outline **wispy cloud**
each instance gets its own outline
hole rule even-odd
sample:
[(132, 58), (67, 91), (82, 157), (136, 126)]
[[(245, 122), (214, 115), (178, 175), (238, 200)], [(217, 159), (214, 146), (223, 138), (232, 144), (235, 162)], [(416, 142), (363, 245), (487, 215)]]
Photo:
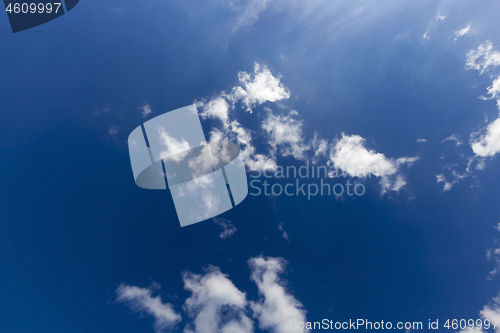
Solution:
[(454, 141), (457, 147), (458, 146), (462, 144), (462, 143), (455, 134), (452, 134), (452, 135), (444, 139), (443, 139), (441, 143), (443, 143), (449, 141)]
[(281, 222), (278, 227), (279, 229), (282, 233), (282, 237), (288, 241), (288, 242), (290, 241), (289, 238), (287, 231), (284, 228), (284, 224), (285, 223)]
[(470, 33), (471, 31), (471, 26), (469, 23), (469, 25), (457, 31), (455, 31), (454, 36), (455, 36), (455, 40), (458, 40), (458, 38), (462, 37)]
[(219, 236), (219, 238), (224, 239), (225, 239), (233, 235), (237, 230), (235, 226), (228, 220), (215, 217), (216, 218), (213, 218), (214, 223), (222, 227), (222, 231)]

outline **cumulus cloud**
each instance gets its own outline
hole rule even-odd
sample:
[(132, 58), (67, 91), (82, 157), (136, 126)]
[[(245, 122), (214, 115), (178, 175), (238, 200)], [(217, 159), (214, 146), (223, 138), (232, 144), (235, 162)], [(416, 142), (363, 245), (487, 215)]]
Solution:
[[(158, 131), (163, 150), (160, 153), (160, 159), (172, 159), (176, 161), (180, 161), (187, 155), (190, 148), (189, 143), (182, 137), (180, 141), (173, 137), (169, 135), (166, 131), (164, 127), (158, 127)], [(184, 152), (184, 154), (180, 153)]]
[(472, 133), (471, 145), (472, 149), (477, 156), (484, 157), (490, 157), (500, 152), (500, 118), (497, 118), (496, 120), (489, 124), (483, 132), (483, 133)]
[(192, 323), (187, 325), (183, 332), (188, 333), (253, 333), (253, 321), (245, 314), (245, 309), (247, 305), (246, 295), (242, 292), (228, 279), (227, 275), (221, 273), (218, 267), (209, 266), (205, 275), (198, 275), (187, 272), (183, 274), (184, 288), (191, 292), (191, 296), (185, 301), (183, 308), (189, 317), (193, 319)]
[(221, 226), (223, 230), (222, 231), (219, 236), (219, 238), (224, 239), (225, 239), (233, 235), (237, 230), (235, 226), (228, 220), (215, 217), (216, 218), (213, 218), (215, 224)]
[[(299, 322), (306, 322), (306, 311), (301, 303), (287, 290), (285, 282), (279, 277), (284, 271), (287, 263), (283, 258), (261, 257), (249, 259), (248, 263), (252, 271), (251, 278), (257, 285), (261, 299), (260, 301), (251, 303), (251, 307), (254, 313), (259, 322), (259, 328), (277, 333), (290, 333), (290, 322), (293, 318)], [(296, 332), (308, 332), (304, 329), (297, 329)]]
[(161, 288), (158, 284), (154, 283), (153, 285), (147, 288), (142, 288), (121, 284), (116, 291), (116, 301), (124, 304), (134, 312), (143, 313), (153, 316), (155, 320), (153, 325), (156, 332), (163, 332), (168, 329), (172, 328), (182, 320), (181, 315), (175, 312), (172, 304), (163, 302), (160, 296), (153, 297), (152, 294)]
[(152, 113), (152, 110), (149, 104), (147, 102), (145, 105), (140, 108), (141, 109), (141, 113), (143, 117), (144, 118), (145, 118), (150, 114)]
[(252, 108), (256, 105), (262, 104), (266, 102), (274, 102), (290, 98), (290, 94), (288, 90), (280, 81), (280, 76), (274, 77), (268, 68), (255, 62), (253, 75), (246, 72), (240, 72), (238, 75), (238, 79), (241, 86), (234, 87), (232, 94), (237, 100), (242, 100), (243, 105), (245, 105), (248, 112), (252, 112)]
[(410, 165), (416, 161), (419, 157), (405, 157), (394, 160), (395, 159), (386, 158), (384, 154), (370, 150), (365, 147), (365, 139), (358, 135), (347, 135), (342, 132), (342, 137), (336, 141), (330, 151), (329, 162), (352, 177), (359, 177), (359, 178), (375, 176), (381, 178), (380, 182), (382, 186), (382, 193), (392, 190), (398, 192), (406, 183), (404, 177), (398, 173), (399, 167), (406, 164)]
[[(287, 263), (283, 258), (264, 257), (260, 256), (249, 259), (248, 264), (251, 270), (250, 278), (258, 287), (259, 297), (257, 301), (248, 301), (245, 293), (239, 290), (227, 276), (221, 272), (219, 268), (209, 265), (204, 274), (183, 273), (184, 288), (192, 294), (184, 301), (183, 308), (188, 318), (183, 333), (254, 333), (254, 322), (250, 317), (257, 319), (260, 329), (275, 333), (289, 333), (290, 320), (294, 319), (300, 322), (306, 322), (306, 311), (301, 303), (292, 294), (281, 276), (285, 271)], [(181, 321), (181, 315), (175, 312), (171, 304), (162, 302), (160, 296), (153, 297), (152, 294), (161, 288), (155, 283), (147, 289), (123, 284), (118, 287), (116, 301), (129, 307), (132, 311), (150, 315), (155, 318), (154, 327), (157, 332), (163, 332), (167, 329), (171, 329)], [(304, 329), (295, 331), (304, 333), (309, 331)]]
[(211, 130), (210, 135), (211, 141), (218, 141), (229, 140), (236, 141), (242, 149), (242, 155), (246, 164), (250, 170), (259, 170), (270, 169), (274, 170), (277, 166), (275, 157), (273, 153), (265, 154), (257, 153), (252, 141), (251, 131), (245, 128), (236, 120), (231, 118), (231, 113), (234, 109), (237, 102), (241, 102), (242, 106), (249, 112), (257, 105), (267, 102), (275, 102), (290, 98), (290, 94), (288, 90), (280, 81), (280, 76), (274, 77), (267, 67), (256, 63), (254, 66), (254, 73), (250, 74), (243, 71), (238, 73), (238, 80), (239, 84), (232, 88), (231, 93), (227, 94), (223, 92), (215, 96), (207, 102), (203, 101), (197, 101), (197, 107), (201, 110), (200, 115), (203, 119), (214, 119), (219, 121), (219, 126)]
[(305, 159), (305, 152), (311, 148), (308, 145), (304, 144), (302, 129), (303, 122), (297, 118), (298, 114), (295, 110), (286, 115), (275, 115), (269, 110), (266, 120), (262, 123), (262, 127), (269, 137), (269, 143), (275, 151), (280, 147), (282, 156), (287, 156), (291, 155), (296, 159)]

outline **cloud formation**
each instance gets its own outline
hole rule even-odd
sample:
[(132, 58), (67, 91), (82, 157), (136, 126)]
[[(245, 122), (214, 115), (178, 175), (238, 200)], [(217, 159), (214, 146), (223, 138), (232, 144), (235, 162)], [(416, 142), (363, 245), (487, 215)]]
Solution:
[[(480, 318), (484, 320), (488, 320), (490, 322), (491, 330), (496, 323), (500, 322), (500, 295), (494, 298), (493, 298), (491, 302), (483, 307), (479, 314)], [(459, 333), (482, 333), (487, 332), (482, 329), (475, 328), (473, 329), (465, 329), (460, 331)], [(500, 333), (500, 325), (496, 325), (495, 333)]]
[(215, 96), (207, 102), (203, 101), (197, 101), (197, 107), (201, 110), (200, 115), (203, 119), (211, 119), (218, 120), (220, 126), (214, 128), (210, 133), (210, 137), (211, 141), (221, 141), (225, 140), (236, 141), (240, 146), (242, 150), (242, 156), (246, 164), (250, 170), (261, 170), (270, 169), (274, 170), (277, 166), (275, 156), (271, 153), (266, 155), (257, 153), (254, 145), (252, 141), (252, 136), (250, 131), (242, 126), (237, 120), (231, 119), (230, 113), (234, 111), (236, 103), (240, 102), (246, 111), (251, 113), (253, 108), (258, 105), (268, 102), (276, 102), (290, 98), (289, 90), (280, 82), (280, 76), (275, 77), (266, 66), (254, 63), (254, 73), (250, 74), (243, 71), (238, 73), (238, 80), (239, 84), (232, 88), (231, 93), (227, 94), (223, 92)]
[(500, 52), (493, 50), (493, 45), (488, 39), (476, 49), (478, 50), (472, 50), (467, 53), (467, 58), (466, 69), (473, 69), (478, 71), (482, 74), (487, 71), (492, 67), (500, 66)]
[[(259, 322), (259, 328), (277, 333), (290, 333), (290, 322), (293, 318), (299, 322), (306, 322), (306, 311), (303, 306), (287, 289), (284, 282), (280, 277), (286, 266), (286, 262), (283, 258), (259, 257), (249, 259), (248, 263), (252, 271), (251, 278), (257, 285), (261, 299), (260, 301), (251, 303), (251, 307), (254, 313)], [(304, 329), (297, 329), (296, 332), (308, 332)]]
[(382, 188), (382, 194), (390, 190), (398, 192), (406, 183), (404, 177), (398, 172), (401, 165), (410, 165), (418, 159), (418, 157), (405, 157), (394, 160), (386, 157), (383, 153), (378, 153), (365, 147), (365, 139), (358, 135), (347, 135), (342, 132), (342, 137), (335, 142), (330, 151), (329, 162), (339, 169), (347, 173), (349, 176), (362, 178), (371, 176), (380, 177), (380, 181)]
[[(259, 328), (265, 331), (275, 333), (288, 333), (290, 329), (290, 319), (306, 322), (306, 311), (301, 303), (292, 294), (281, 276), (285, 271), (287, 263), (283, 258), (264, 257), (260, 256), (249, 259), (248, 264), (251, 270), (250, 279), (258, 286), (259, 299), (255, 301), (249, 301), (245, 292), (240, 291), (229, 278), (216, 267), (209, 265), (204, 274), (183, 273), (184, 288), (192, 294), (185, 301), (182, 307), (188, 318), (183, 333), (253, 333), (255, 324), (251, 317), (258, 321)], [(116, 291), (116, 302), (124, 304), (135, 312), (151, 315), (155, 318), (154, 329), (159, 332), (174, 328), (181, 320), (181, 315), (175, 312), (172, 304), (162, 302), (160, 296), (152, 297), (153, 292), (159, 290), (160, 286), (155, 283), (150, 287), (142, 288), (121, 284)], [(309, 331), (297, 329), (297, 333), (304, 333)]]
[(214, 223), (222, 227), (222, 231), (219, 236), (219, 238), (224, 239), (225, 239), (233, 235), (237, 230), (235, 226), (228, 220), (215, 217), (216, 218), (213, 218)]
[(143, 117), (144, 118), (145, 118), (150, 114), (152, 113), (152, 110), (149, 104), (147, 102), (145, 105), (140, 108), (141, 109), (141, 113)]
[[(493, 156), (500, 152), (500, 116), (480, 131), (472, 133), (470, 143), (472, 149), (476, 156), (481, 158)], [(493, 45), (489, 40), (479, 46), (477, 50), (471, 50), (467, 56), (467, 69), (474, 69), (478, 71), (482, 74), (500, 65), (500, 52), (493, 49)], [(493, 81), (492, 85), (488, 89), (488, 93), (490, 97), (481, 96), (480, 98), (484, 100), (496, 98), (498, 107), (500, 110), (500, 101), (499, 97), (500, 87), (500, 76), (497, 76)]]
[(193, 319), (192, 323), (186, 326), (184, 333), (253, 333), (253, 323), (249, 317), (245, 314), (245, 309), (247, 305), (246, 295), (237, 288), (234, 285), (217, 267), (209, 266), (205, 275), (198, 275), (187, 272), (183, 274), (184, 288), (192, 293), (190, 297), (185, 301), (183, 308), (189, 317)]
[(302, 120), (297, 119), (298, 112), (292, 110), (286, 115), (274, 115), (269, 109), (267, 117), (261, 126), (269, 137), (269, 143), (275, 153), (280, 148), (282, 156), (292, 156), (298, 160), (302, 160), (306, 158), (305, 153), (311, 148), (307, 145), (303, 143)]
[(181, 315), (175, 312), (172, 304), (163, 302), (160, 296), (153, 297), (152, 293), (160, 289), (159, 284), (153, 283), (153, 285), (147, 288), (141, 288), (134, 286), (130, 286), (122, 284), (116, 289), (116, 301), (124, 304), (134, 312), (152, 315), (155, 320), (153, 326), (157, 333), (163, 332), (173, 327), (180, 322), (182, 318)]

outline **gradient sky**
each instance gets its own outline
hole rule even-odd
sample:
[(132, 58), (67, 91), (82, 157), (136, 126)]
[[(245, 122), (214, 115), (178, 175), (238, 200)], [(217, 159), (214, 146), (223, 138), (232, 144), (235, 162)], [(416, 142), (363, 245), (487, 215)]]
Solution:
[[(499, 238), (500, 130), (495, 127), (500, 95), (500, 42), (498, 16), (500, 5), (497, 1), (232, 1), (142, 1), (82, 0), (70, 13), (41, 26), (13, 35), (6, 15), (0, 15), (0, 213), (0, 332), (220, 332), (232, 322), (241, 325), (241, 332), (303, 332), (282, 326), (291, 319), (347, 321), (359, 318), (397, 322), (460, 319), (500, 318), (499, 305), (493, 300), (500, 290), (496, 268), (500, 268)], [(196, 102), (207, 140), (216, 127), (224, 131), (224, 125), (212, 112), (209, 102), (223, 99), (228, 105), (227, 116), (250, 133), (255, 150), (248, 158), (248, 176), (257, 153), (277, 165), (301, 167), (315, 158), (319, 165), (333, 164), (341, 168), (375, 159), (383, 174), (347, 178), (366, 187), (366, 194), (359, 197), (248, 196), (240, 205), (214, 219), (181, 229), (169, 191), (144, 190), (134, 184), (126, 140), (132, 130), (150, 118)], [(219, 310), (203, 323), (199, 314), (208, 309)], [(250, 98), (235, 97), (234, 88), (243, 88)], [(319, 142), (325, 142), (325, 152), (316, 154)], [(237, 134), (226, 132), (230, 140), (237, 142)], [(259, 85), (257, 77), (274, 87)], [(249, 87), (242, 78), (247, 73)], [(278, 297), (268, 291), (279, 290)]]

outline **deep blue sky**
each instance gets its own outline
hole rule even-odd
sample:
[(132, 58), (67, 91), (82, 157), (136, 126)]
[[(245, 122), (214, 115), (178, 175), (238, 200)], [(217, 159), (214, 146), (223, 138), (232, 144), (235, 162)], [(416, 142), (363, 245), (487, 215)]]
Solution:
[[(488, 40), (500, 49), (499, 26), (493, 17), (500, 9), (496, 1), (414, 2), (370, 4), (368, 10), (356, 16), (352, 13), (365, 2), (345, 3), (336, 7), (318, 2), (308, 15), (294, 4), (270, 4), (254, 22), (235, 28), (239, 12), (223, 1), (138, 1), (83, 0), (69, 14), (23, 33), (11, 34), (6, 15), (0, 15), (0, 332), (153, 332), (151, 317), (142, 318), (115, 301), (115, 289), (122, 283), (146, 288), (154, 281), (162, 286), (161, 296), (179, 312), (189, 293), (183, 289), (182, 271), (200, 273), (210, 264), (219, 267), (249, 299), (258, 299), (256, 286), (250, 281), (247, 260), (260, 254), (287, 259), (289, 290), (306, 307), (308, 320), (361, 318), (426, 322), (430, 318), (478, 318), (479, 310), (500, 291), (498, 278), (486, 279), (494, 265), (485, 255), (500, 235), (494, 228), (500, 220), (498, 205), (500, 177), (498, 156), (487, 160), (485, 169), (463, 180), (446, 193), (436, 179), (448, 164), (457, 164), (457, 170), (465, 171), (466, 160), (458, 155), (474, 156), (468, 144), (469, 135), (499, 114), (494, 102), (477, 99), (491, 83), (489, 75), (466, 69), (466, 53)], [(310, 139), (316, 131), (331, 142), (343, 133), (362, 135), (368, 146), (390, 158), (420, 156), (414, 167), (401, 169), (408, 183), (404, 191), (381, 196), (377, 179), (366, 179), (367, 195), (338, 201), (331, 197), (301, 198), (248, 197), (242, 204), (220, 217), (230, 220), (238, 230), (231, 238), (219, 239), (220, 228), (210, 220), (180, 229), (169, 191), (146, 191), (134, 185), (126, 141), (128, 134), (143, 121), (139, 108), (148, 102), (155, 116), (232, 88), (240, 71), (252, 72), (255, 61), (266, 66), (289, 90), (292, 97), (283, 104), (298, 111), (304, 122), (304, 135)], [(255, 130), (265, 114), (264, 105), (259, 106), (251, 116), (236, 106), (239, 122)], [(474, 32), (454, 40), (454, 32), (470, 24)], [(459, 135), (464, 145), (440, 141), (453, 134)], [(278, 157), (278, 164), (303, 165), (290, 157)], [(282, 238), (279, 224), (284, 223), (290, 242)], [(264, 145), (266, 138), (256, 130), (257, 146)], [(446, 20), (435, 22), (436, 15), (447, 14)], [(120, 131), (113, 136), (108, 131), (112, 125)], [(210, 122), (201, 123), (208, 134)], [(416, 143), (417, 138), (427, 138), (427, 143)], [(427, 30), (431, 39), (421, 38)]]

